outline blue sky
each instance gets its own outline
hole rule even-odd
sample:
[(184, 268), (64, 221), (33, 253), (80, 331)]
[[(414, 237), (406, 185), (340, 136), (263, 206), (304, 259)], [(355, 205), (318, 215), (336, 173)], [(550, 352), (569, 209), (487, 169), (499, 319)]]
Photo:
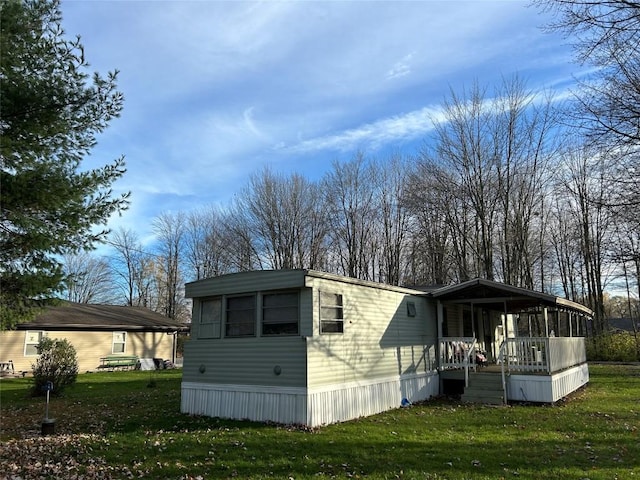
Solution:
[(322, 176), (335, 160), (350, 160), (357, 150), (382, 159), (391, 152), (416, 153), (429, 136), (432, 123), (450, 89), (458, 91), (476, 81), (490, 89), (517, 72), (532, 90), (550, 89), (563, 97), (579, 67), (572, 63), (572, 51), (562, 38), (541, 31), (547, 19), (525, 1), (376, 1), (268, 2), (159, 1), (62, 1), (63, 25), (69, 36), (80, 35), (93, 71), (120, 70), (119, 87), (126, 97), (124, 111), (99, 138), (99, 144), (84, 164), (88, 167), (103, 165), (124, 153), (128, 171), (115, 186), (115, 192), (132, 191), (130, 209), (109, 223), (110, 228), (131, 228), (144, 240), (151, 232), (150, 223), (163, 211), (186, 211), (212, 204), (226, 205), (247, 183), (249, 176), (267, 165), (277, 172), (297, 172), (313, 180)]

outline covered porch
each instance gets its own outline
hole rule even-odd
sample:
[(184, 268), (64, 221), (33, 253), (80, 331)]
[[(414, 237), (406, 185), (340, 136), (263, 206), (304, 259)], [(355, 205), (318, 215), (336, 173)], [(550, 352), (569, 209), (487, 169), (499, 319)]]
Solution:
[[(586, 322), (593, 312), (582, 305), (559, 297), (482, 279), (477, 279), (434, 291), (431, 296), (437, 300), (438, 337), (438, 368), (444, 393), (452, 382), (463, 383), (463, 398), (471, 399), (473, 391), (481, 399), (490, 393), (494, 400), (500, 398), (502, 404), (510, 401), (555, 402), (588, 382), (588, 371), (584, 338)], [(487, 383), (487, 377), (479, 379), (482, 374), (495, 376), (493, 383)]]

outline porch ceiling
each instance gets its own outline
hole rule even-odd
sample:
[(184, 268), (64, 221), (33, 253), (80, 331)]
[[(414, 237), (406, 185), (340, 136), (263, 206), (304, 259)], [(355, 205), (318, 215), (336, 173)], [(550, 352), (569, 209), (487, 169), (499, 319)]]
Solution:
[(592, 315), (592, 311), (581, 304), (551, 295), (484, 279), (477, 278), (460, 284), (444, 287), (430, 293), (432, 297), (442, 301), (450, 303), (481, 304), (488, 309), (500, 311), (505, 311), (505, 307), (509, 313), (542, 306), (553, 307), (565, 310), (569, 310), (586, 315)]

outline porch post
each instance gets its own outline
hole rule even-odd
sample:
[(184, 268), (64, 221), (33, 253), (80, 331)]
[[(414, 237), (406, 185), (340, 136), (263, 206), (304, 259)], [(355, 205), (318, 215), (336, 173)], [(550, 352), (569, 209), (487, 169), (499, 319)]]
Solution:
[(507, 327), (508, 329), (507, 314), (508, 316), (507, 310), (508, 312), (507, 306), (507, 302), (505, 301), (503, 302), (504, 308), (504, 314), (502, 320), (503, 340), (504, 343), (504, 339), (509, 338), (508, 332)]
[(471, 304), (471, 317), (472, 335), (475, 339), (476, 338), (475, 323), (475, 318), (474, 305), (472, 301)]
[(548, 339), (549, 335), (548, 314), (548, 310), (546, 306), (543, 309), (543, 314), (545, 326), (545, 335)]
[(569, 328), (569, 337), (573, 337), (573, 325), (572, 313), (573, 312), (569, 311), (567, 312), (568, 316)]

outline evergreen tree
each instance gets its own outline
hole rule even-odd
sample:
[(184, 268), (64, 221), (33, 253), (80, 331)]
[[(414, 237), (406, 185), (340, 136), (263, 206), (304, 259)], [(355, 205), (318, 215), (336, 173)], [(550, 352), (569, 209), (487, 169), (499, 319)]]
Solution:
[(34, 307), (51, 297), (61, 288), (64, 278), (58, 256), (89, 248), (106, 233), (94, 231), (94, 225), (104, 225), (112, 213), (127, 208), (128, 194), (114, 197), (110, 186), (125, 172), (123, 156), (103, 168), (81, 169), (81, 163), (96, 143), (96, 137), (122, 109), (123, 96), (116, 88), (117, 70), (103, 77), (97, 73), (90, 75), (79, 36), (72, 40), (67, 39), (61, 25), (62, 20), (58, 0), (0, 0), (0, 181), (1, 195), (0, 218), (0, 329), (11, 328), (16, 322), (29, 316)]

